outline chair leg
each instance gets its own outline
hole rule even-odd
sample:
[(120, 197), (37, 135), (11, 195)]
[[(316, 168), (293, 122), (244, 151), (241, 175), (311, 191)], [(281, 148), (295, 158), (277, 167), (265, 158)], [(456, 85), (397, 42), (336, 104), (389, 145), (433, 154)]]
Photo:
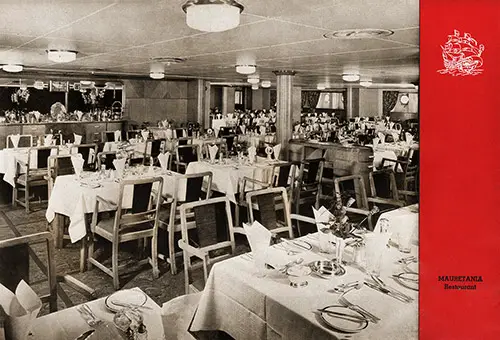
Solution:
[(85, 236), (80, 242), (81, 242), (80, 247), (80, 272), (85, 272), (87, 269), (87, 265), (89, 254), (88, 255), (89, 250), (87, 238), (89, 236)]
[(158, 260), (157, 241), (158, 243), (157, 236), (157, 232), (152, 238), (151, 250), (152, 252), (152, 265), (153, 277), (154, 279), (158, 279), (159, 277)]
[[(90, 233), (87, 245), (88, 247), (87, 256), (88, 254), (88, 259), (93, 258), (94, 252), (94, 246), (95, 248), (94, 239), (94, 235)], [(91, 270), (93, 266), (91, 262), (87, 260), (87, 269)]]
[(29, 187), (30, 186), (26, 185), (25, 190), (25, 209), (27, 214), (29, 214), (30, 210), (29, 209)]
[(119, 244), (115, 239), (115, 242), (112, 242), (112, 267), (113, 279), (113, 283), (115, 290), (119, 290), (119, 282), (118, 261), (118, 248)]
[(12, 194), (12, 205), (13, 207), (17, 207), (18, 191), (17, 186), (18, 185), (14, 186)]
[(185, 293), (188, 294), (189, 294), (189, 275), (190, 263), (189, 265), (190, 260), (187, 252), (185, 251), (183, 251), (184, 267), (185, 285)]

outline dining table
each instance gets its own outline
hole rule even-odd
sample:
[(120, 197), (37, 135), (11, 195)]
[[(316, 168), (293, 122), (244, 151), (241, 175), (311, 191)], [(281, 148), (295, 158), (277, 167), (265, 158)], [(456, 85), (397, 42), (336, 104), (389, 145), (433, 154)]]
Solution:
[[(32, 323), (26, 340), (61, 340), (76, 339), (85, 332), (96, 328), (96, 334), (92, 335), (89, 339), (93, 339), (100, 334), (113, 334), (117, 336), (112, 339), (126, 339), (126, 336), (121, 337), (113, 322), (115, 313), (107, 308), (107, 301), (108, 297), (103, 297), (86, 303), (86, 305), (100, 322), (100, 324), (95, 326), (90, 326), (78, 310), (83, 306), (79, 305), (68, 308), (36, 318)], [(139, 288), (135, 287), (130, 290), (134, 294), (141, 293), (146, 297), (146, 301), (139, 310), (143, 318), (143, 323), (146, 327), (148, 340), (165, 340), (161, 315), (161, 307), (156, 304), (152, 299)], [(106, 327), (111, 328), (106, 332), (101, 332), (100, 327)], [(108, 335), (104, 335), (100, 339), (110, 339)], [(120, 296), (126, 296), (126, 291), (122, 291)]]
[[(74, 243), (84, 238), (87, 233), (85, 215), (93, 212), (97, 196), (112, 202), (117, 202), (120, 188), (120, 180), (116, 175), (116, 170), (103, 170), (96, 172), (83, 172), (81, 176), (73, 175), (58, 176), (55, 181), (48, 204), (45, 216), (48, 222), (53, 224), (52, 229), (56, 240), (59, 240), (59, 247), (62, 246), (62, 217), (67, 216), (70, 221), (68, 229), (70, 240)], [(185, 200), (186, 190), (186, 183), (176, 183), (186, 181), (182, 174), (157, 167), (140, 165), (125, 169), (123, 179), (136, 179), (148, 177), (162, 177), (164, 182), (162, 191), (164, 195), (176, 196), (180, 200)], [(131, 187), (124, 190), (124, 208), (132, 206), (133, 189)], [(113, 205), (99, 204), (100, 211), (107, 211), (115, 209)]]
[[(382, 266), (378, 277), (386, 287), (394, 288), (410, 299), (404, 302), (367, 285), (371, 278), (363, 266), (356, 260), (353, 246), (346, 246), (343, 257), (346, 262), (344, 275), (325, 277), (313, 273), (307, 276), (307, 285), (296, 288), (291, 285), (288, 277), (276, 265), (276, 259), (267, 258), (268, 268), (264, 274), (257, 270), (251, 252), (214, 264), (208, 278), (190, 327), (191, 332), (212, 331), (223, 331), (238, 340), (281, 339), (301, 340), (306, 339), (355, 339), (362, 340), (385, 339), (412, 340), (418, 338), (418, 291), (401, 286), (393, 279), (393, 275), (406, 273), (410, 257), (414, 261), (418, 252), (418, 247), (413, 246), (410, 254), (402, 253), (395, 247), (387, 248), (382, 257)], [(345, 306), (345, 301), (358, 306), (378, 318), (379, 322), (367, 321), (361, 327), (354, 329), (339, 329), (326, 322), (319, 311), (329, 306)], [(294, 239), (310, 245), (307, 249), (291, 255), (285, 248), (278, 252), (282, 244), (277, 244), (270, 247), (281, 255), (281, 263), (301, 262), (305, 265), (318, 261), (333, 260), (334, 254), (319, 252), (318, 232)], [(418, 263), (413, 263), (412, 272), (418, 276)], [(336, 291), (343, 284), (350, 288), (343, 291)]]
[(419, 218), (419, 203), (410, 205), (382, 213), (379, 217), (375, 226), (374, 231), (377, 232), (384, 230), (392, 234), (391, 239), (392, 242), (399, 247), (408, 249), (410, 244), (419, 245), (419, 232), (418, 228)]

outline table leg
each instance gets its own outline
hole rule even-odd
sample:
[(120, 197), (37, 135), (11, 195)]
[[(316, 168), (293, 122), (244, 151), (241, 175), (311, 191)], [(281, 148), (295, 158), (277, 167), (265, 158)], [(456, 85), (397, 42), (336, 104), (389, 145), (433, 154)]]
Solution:
[(80, 271), (84, 273), (87, 269), (88, 249), (88, 237), (92, 237), (87, 234), (85, 237), (80, 240)]
[(55, 248), (58, 249), (63, 248), (63, 244), (64, 224), (64, 215), (63, 215), (56, 213), (54, 218), (52, 222), (50, 224), (50, 228), (49, 228), (53, 235)]

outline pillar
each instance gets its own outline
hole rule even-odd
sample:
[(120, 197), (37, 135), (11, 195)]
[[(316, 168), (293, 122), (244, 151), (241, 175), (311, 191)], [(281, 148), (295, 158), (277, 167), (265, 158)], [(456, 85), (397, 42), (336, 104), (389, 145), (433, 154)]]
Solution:
[(223, 90), (222, 95), (222, 112), (224, 115), (228, 113), (233, 113), (235, 109), (235, 89), (232, 87), (228, 87), (224, 86), (222, 90)]
[(251, 108), (254, 110), (259, 110), (263, 109), (263, 90), (259, 88), (260, 89), (255, 90), (252, 90), (252, 104)]
[[(288, 143), (291, 137), (292, 129), (293, 96), (293, 77), (296, 72), (289, 70), (272, 71), (277, 77), (277, 84), (276, 88), (277, 94), (277, 143), (282, 143), (282, 155), (287, 155), (288, 151)], [(288, 158), (288, 156), (284, 157), (281, 158)]]

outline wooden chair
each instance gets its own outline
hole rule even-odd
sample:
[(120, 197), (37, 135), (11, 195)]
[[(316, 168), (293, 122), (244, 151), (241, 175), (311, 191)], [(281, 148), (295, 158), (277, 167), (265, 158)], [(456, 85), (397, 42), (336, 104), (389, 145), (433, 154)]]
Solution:
[(141, 135), (141, 130), (128, 130), (126, 133), (127, 140), (134, 139)]
[(76, 153), (78, 153), (82, 155), (84, 161), (84, 165), (83, 169), (87, 171), (92, 171), (96, 169), (96, 161), (98, 150), (98, 145), (94, 143), (90, 144), (82, 144), (73, 146), (73, 150), (76, 150)]
[(115, 151), (107, 151), (105, 152), (101, 152), (97, 154), (97, 159), (96, 170), (100, 170), (102, 165), (105, 165), (105, 169), (108, 170), (110, 169), (115, 170), (115, 168), (113, 162), (117, 157), (117, 152)]
[(48, 198), (50, 199), (52, 189), (54, 185), (55, 181), (58, 176), (74, 174), (75, 173), (71, 159), (72, 156), (75, 156), (75, 154), (71, 155), (57, 155), (49, 156), (48, 161), (47, 175), (48, 185)]
[(225, 152), (228, 157), (232, 152), (234, 146), (237, 141), (237, 139), (236, 135), (232, 134), (233, 135), (226, 135), (222, 138), (223, 144), (223, 145), (225, 148)]
[[(149, 163), (150, 156), (153, 160), (153, 164), (158, 166), (158, 161), (157, 156), (161, 153), (165, 143), (165, 139), (157, 139), (153, 140), (149, 140), (146, 142), (145, 161), (147, 158)], [(150, 148), (147, 147), (150, 145)]]
[(121, 141), (121, 134), (118, 139), (119, 140), (116, 140), (115, 135), (115, 131), (104, 131), (102, 132), (101, 141), (104, 142), (117, 142)]
[[(27, 162), (25, 163), (18, 159), (16, 159), (16, 166), (15, 185), (13, 189), (13, 206), (19, 204), (26, 208), (26, 213), (30, 213), (30, 207), (31, 188), (43, 186), (48, 184), (47, 174), (48, 170), (48, 159), (52, 154), (57, 155), (58, 153), (58, 146), (52, 146), (50, 147), (33, 147), (28, 150), (28, 155)], [(37, 158), (36, 168), (30, 168), (31, 158), (35, 153)], [(19, 191), (24, 191), (24, 200), (19, 199)], [(21, 171), (26, 168), (26, 173), (22, 174)]]
[[(118, 266), (118, 258), (119, 244), (130, 241), (152, 238), (151, 247), (151, 259), (145, 259), (138, 264), (151, 263), (153, 270), (153, 276), (155, 279), (159, 277), (157, 245), (159, 219), (159, 214), (161, 195), (153, 195), (153, 187), (160, 192), (162, 191), (163, 182), (163, 178), (159, 177), (151, 178), (126, 180), (121, 181), (118, 202), (110, 202), (105, 200), (99, 196), (96, 197), (96, 202), (92, 216), (91, 231), (93, 235), (98, 235), (112, 243), (112, 265), (111, 270), (94, 258), (94, 241), (93, 237), (90, 238), (88, 254), (88, 263), (94, 265), (113, 278), (113, 285), (116, 290), (120, 289), (119, 282), (119, 271), (123, 266)], [(99, 220), (98, 216), (99, 212), (99, 207), (100, 203), (115, 207), (115, 217), (104, 220)], [(129, 188), (133, 186), (132, 205), (130, 209), (124, 208), (125, 190)]]
[(393, 169), (384, 169), (375, 171), (369, 173), (370, 189), (371, 196), (368, 197), (368, 201), (377, 204), (389, 205), (394, 206), (401, 207), (405, 206), (405, 202), (400, 200), (396, 183), (396, 180)]
[[(20, 135), (19, 141), (18, 143), (18, 147), (32, 147), (33, 145), (33, 136), (31, 135)], [(8, 135), (6, 139), (6, 144), (7, 148), (14, 148), (14, 145), (12, 141), (12, 136), (14, 135)]]
[(176, 128), (175, 131), (177, 140), (178, 139), (179, 139), (187, 137), (187, 135), (185, 135), (185, 130), (182, 128)]
[(394, 168), (400, 170), (395, 173), (398, 192), (403, 196), (405, 201), (409, 204), (415, 203), (418, 199), (419, 193), (419, 160), (418, 153), (413, 153), (405, 160), (398, 160), (382, 158), (381, 169)]
[(192, 142), (193, 138), (191, 137), (182, 137), (177, 139), (177, 145), (181, 146), (182, 145), (189, 145), (193, 144)]
[(195, 145), (191, 144), (192, 145), (178, 145), (175, 150), (176, 154), (176, 158), (175, 163), (177, 172), (184, 173), (187, 167), (190, 162), (198, 161), (200, 158), (199, 145)]
[[(162, 195), (163, 201), (163, 208), (160, 213), (160, 228), (166, 231), (166, 239), (167, 243), (165, 248), (168, 248), (168, 257), (164, 257), (170, 265), (172, 274), (177, 274), (176, 256), (181, 255), (181, 253), (175, 251), (175, 234), (181, 232), (180, 219), (180, 206), (185, 203), (195, 202), (196, 201), (209, 199), (211, 195), (212, 172), (203, 172), (205, 173), (190, 174), (178, 177), (175, 183), (173, 192), (177, 194), (171, 196), (167, 195)], [(177, 195), (180, 191), (185, 192), (185, 197), (181, 201)], [(185, 186), (185, 189), (181, 190), (181, 186)]]
[(43, 303), (48, 303), (50, 312), (57, 312), (57, 287), (56, 268), (54, 260), (54, 243), (50, 232), (39, 233), (17, 237), (0, 241), (0, 271), (2, 275), (0, 275), (0, 282), (7, 288), (14, 292), (19, 282), (22, 280), (29, 284), (30, 283), (29, 268), (29, 259), (30, 245), (46, 243), (47, 249), (47, 259), (46, 268), (39, 267), (46, 274), (48, 282), (48, 294), (40, 297)]
[(296, 183), (294, 199), (295, 211), (299, 215), (301, 205), (309, 202), (313, 202), (316, 209), (319, 209), (319, 203), (321, 192), (321, 187), (324, 161), (323, 157), (314, 159), (303, 160), (300, 165), (299, 172)]
[[(203, 287), (196, 287), (196, 284), (190, 284), (190, 271), (192, 267), (191, 257), (195, 257), (201, 260), (203, 265), (204, 279), (203, 286), (208, 277), (208, 266), (216, 262), (230, 257), (235, 251), (235, 243), (231, 213), (230, 200), (226, 197), (219, 197), (196, 202), (185, 203), (180, 206), (180, 217), (182, 229), (182, 239), (177, 243), (183, 252), (185, 280), (185, 289), (186, 293), (202, 291)], [(194, 216), (194, 227), (190, 236), (188, 232), (189, 227), (187, 220), (188, 212), (192, 212)], [(221, 226), (223, 218), (226, 223), (225, 227)], [(223, 252), (223, 250), (230, 248), (230, 252)]]

